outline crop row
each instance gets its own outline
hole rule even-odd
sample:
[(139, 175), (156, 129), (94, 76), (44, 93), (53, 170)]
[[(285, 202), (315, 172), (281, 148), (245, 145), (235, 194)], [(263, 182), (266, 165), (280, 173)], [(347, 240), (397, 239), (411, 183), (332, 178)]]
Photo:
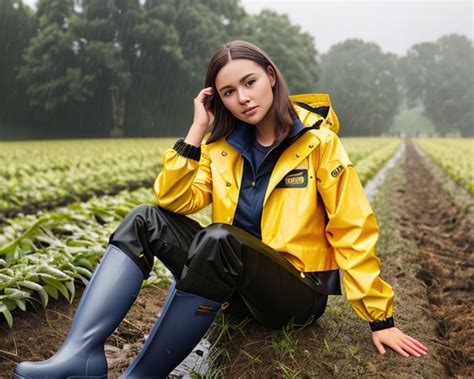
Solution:
[(389, 138), (373, 137), (369, 138), (363, 137), (341, 138), (350, 159), (354, 165), (361, 181), (365, 185), (379, 170), (383, 165), (397, 150), (401, 144), (401, 140), (397, 138)]
[(474, 139), (470, 138), (435, 138), (431, 139), (415, 139), (416, 144), (420, 147), (459, 184), (468, 190), (471, 195), (474, 195)]
[[(40, 302), (43, 307), (47, 306), (50, 297), (57, 299), (60, 293), (71, 303), (75, 294), (76, 280), (85, 284), (90, 278), (108, 243), (110, 235), (129, 211), (140, 204), (154, 203), (154, 195), (152, 190), (143, 188), (132, 192), (124, 191), (114, 197), (110, 196), (96, 197), (82, 203), (74, 203), (45, 214), (23, 216), (8, 220), (9, 224), (0, 230), (0, 311), (5, 317), (9, 325), (13, 324), (12, 311), (17, 308), (26, 311), (26, 303)], [(163, 285), (169, 283), (169, 273), (159, 261), (155, 259), (155, 264), (150, 276), (142, 285)], [(200, 214), (193, 217), (201, 223), (206, 222), (206, 215)]]
[(172, 144), (172, 139), (121, 139), (99, 140), (88, 140), (46, 141), (0, 143), (0, 186), (2, 190), (2, 195), (0, 199), (0, 210), (5, 210), (24, 207), (25, 205), (73, 196), (78, 196), (87, 191), (92, 192), (126, 185), (135, 182), (153, 181), (161, 166), (163, 148)]

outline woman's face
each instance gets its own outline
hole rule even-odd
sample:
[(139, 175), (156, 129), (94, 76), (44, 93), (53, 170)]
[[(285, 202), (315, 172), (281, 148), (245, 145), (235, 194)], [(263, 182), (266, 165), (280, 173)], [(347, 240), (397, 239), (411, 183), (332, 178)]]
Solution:
[[(276, 80), (276, 76), (274, 71), (269, 65), (266, 72), (260, 65), (249, 59), (235, 59), (224, 65), (218, 73), (215, 80), (215, 86), (224, 105), (236, 118), (245, 122), (255, 125), (262, 121), (272, 107), (273, 101), (273, 93), (272, 88), (275, 84)], [(248, 113), (244, 111), (251, 109)]]

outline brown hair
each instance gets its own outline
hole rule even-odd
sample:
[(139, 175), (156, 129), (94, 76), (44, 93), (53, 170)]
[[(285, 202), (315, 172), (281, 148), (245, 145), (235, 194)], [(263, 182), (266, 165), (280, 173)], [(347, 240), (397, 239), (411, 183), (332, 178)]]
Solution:
[(268, 55), (258, 47), (246, 41), (240, 40), (235, 40), (223, 45), (219, 51), (213, 56), (209, 64), (205, 80), (205, 87), (212, 87), (215, 95), (211, 97), (207, 104), (208, 107), (215, 117), (210, 135), (205, 144), (211, 143), (228, 134), (235, 128), (237, 118), (226, 108), (217, 94), (218, 92), (215, 86), (215, 80), (218, 73), (224, 65), (234, 59), (249, 59), (255, 62), (259, 65), (267, 72), (267, 67), (271, 65), (276, 75), (276, 82), (273, 88), (274, 99), (273, 104), (275, 108), (277, 123), (275, 133), (276, 143), (279, 144), (288, 131), (290, 132), (294, 124), (293, 118), (297, 116), (290, 99), (288, 87), (284, 77)]

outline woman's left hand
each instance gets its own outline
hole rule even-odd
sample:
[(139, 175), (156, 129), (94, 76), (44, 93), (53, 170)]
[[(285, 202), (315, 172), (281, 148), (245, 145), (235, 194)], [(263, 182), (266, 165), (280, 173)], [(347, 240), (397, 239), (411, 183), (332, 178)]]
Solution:
[(403, 333), (402, 331), (395, 327), (394, 327), (372, 332), (372, 339), (380, 354), (385, 354), (386, 351), (383, 345), (385, 344), (403, 356), (406, 357), (412, 356), (419, 357), (427, 354), (428, 350), (425, 346), (415, 339)]

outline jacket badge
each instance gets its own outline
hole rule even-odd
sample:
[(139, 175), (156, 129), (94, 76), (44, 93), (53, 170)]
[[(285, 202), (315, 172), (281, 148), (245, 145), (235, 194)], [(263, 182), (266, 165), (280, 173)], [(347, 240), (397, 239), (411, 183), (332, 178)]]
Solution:
[(307, 186), (308, 182), (308, 169), (296, 169), (289, 172), (278, 184), (275, 188), (303, 188)]
[(341, 173), (344, 169), (342, 165), (339, 165), (338, 167), (331, 171), (331, 176), (334, 177), (335, 177)]

